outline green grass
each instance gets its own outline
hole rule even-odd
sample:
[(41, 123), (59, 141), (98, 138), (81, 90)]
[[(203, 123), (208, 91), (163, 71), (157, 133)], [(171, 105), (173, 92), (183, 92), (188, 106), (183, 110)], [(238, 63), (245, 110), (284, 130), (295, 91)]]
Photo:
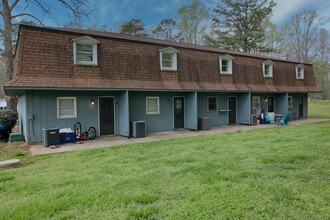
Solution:
[(309, 106), (308, 111), (309, 117), (312, 118), (325, 118), (330, 119), (330, 100), (310, 100), (308, 106)]
[(23, 167), (0, 171), (0, 219), (238, 219), (330, 219), (330, 173), (329, 169), (330, 141), (330, 123), (315, 124), (280, 126), (259, 130), (238, 132), (227, 134), (196, 137), (130, 145), (114, 148), (107, 148), (36, 157), (27, 163), (28, 158), (23, 158)]
[(5, 148), (5, 146), (9, 144), (5, 143), (0, 143), (0, 161), (6, 160), (9, 159), (17, 158), (21, 159), (22, 158), (27, 158), (28, 156), (27, 152), (25, 150), (12, 148)]

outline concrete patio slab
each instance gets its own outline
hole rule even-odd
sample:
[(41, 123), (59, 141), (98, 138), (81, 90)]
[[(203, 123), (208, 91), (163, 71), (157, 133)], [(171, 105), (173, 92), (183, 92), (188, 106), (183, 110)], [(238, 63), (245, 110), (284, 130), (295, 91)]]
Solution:
[[(69, 143), (60, 145), (58, 148), (53, 148), (53, 149), (44, 147), (41, 143), (39, 144), (34, 144), (30, 146), (30, 150), (32, 155), (39, 155), (66, 152), (98, 148), (119, 146), (128, 144), (141, 143), (164, 140), (189, 137), (206, 135), (215, 134), (220, 134), (234, 132), (239, 131), (259, 129), (266, 128), (270, 128), (278, 125), (270, 125), (257, 125), (253, 126), (245, 125), (237, 125), (223, 126), (213, 127), (209, 130), (205, 131), (197, 131), (185, 130), (169, 131), (148, 133), (147, 137), (141, 138), (130, 138), (119, 136), (104, 136), (98, 137), (94, 140), (77, 143)], [(309, 123), (316, 123), (321, 122), (330, 121), (329, 119), (300, 119), (300, 120), (291, 121), (290, 125), (299, 125)]]

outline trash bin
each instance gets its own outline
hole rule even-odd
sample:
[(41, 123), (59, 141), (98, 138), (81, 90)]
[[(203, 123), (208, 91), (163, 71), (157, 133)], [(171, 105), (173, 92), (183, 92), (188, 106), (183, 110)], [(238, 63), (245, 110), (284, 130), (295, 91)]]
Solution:
[(145, 137), (146, 137), (146, 122), (144, 121), (133, 121), (132, 124), (131, 129), (131, 133), (132, 137), (138, 138)]
[(198, 118), (198, 130), (210, 130), (210, 117), (200, 117), (202, 118)]
[(60, 144), (59, 129), (57, 128), (43, 128), (43, 143), (44, 147), (48, 147), (54, 145), (58, 145)]

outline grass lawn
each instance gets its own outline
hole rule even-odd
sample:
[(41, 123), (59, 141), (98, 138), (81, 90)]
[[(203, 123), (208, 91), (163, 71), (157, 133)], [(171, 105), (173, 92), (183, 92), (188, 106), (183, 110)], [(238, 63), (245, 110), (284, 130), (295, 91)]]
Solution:
[(308, 113), (310, 118), (326, 118), (330, 119), (330, 100), (310, 100), (308, 104)]
[(234, 219), (238, 218), (251, 219), (330, 219), (330, 170), (329, 166), (330, 144), (330, 123), (315, 124), (280, 126), (259, 130), (239, 132), (227, 134), (196, 137), (130, 145), (114, 148), (106, 148), (53, 155), (39, 156), (22, 158), (24, 164), (18, 168), (0, 171), (0, 219)]

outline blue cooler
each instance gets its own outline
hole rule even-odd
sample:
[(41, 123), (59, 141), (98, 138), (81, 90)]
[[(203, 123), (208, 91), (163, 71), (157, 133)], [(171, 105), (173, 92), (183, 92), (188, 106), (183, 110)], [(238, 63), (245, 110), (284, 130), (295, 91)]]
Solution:
[(75, 143), (76, 141), (76, 135), (74, 131), (73, 132), (70, 128), (68, 129), (60, 129), (59, 136), (60, 134), (60, 143)]

